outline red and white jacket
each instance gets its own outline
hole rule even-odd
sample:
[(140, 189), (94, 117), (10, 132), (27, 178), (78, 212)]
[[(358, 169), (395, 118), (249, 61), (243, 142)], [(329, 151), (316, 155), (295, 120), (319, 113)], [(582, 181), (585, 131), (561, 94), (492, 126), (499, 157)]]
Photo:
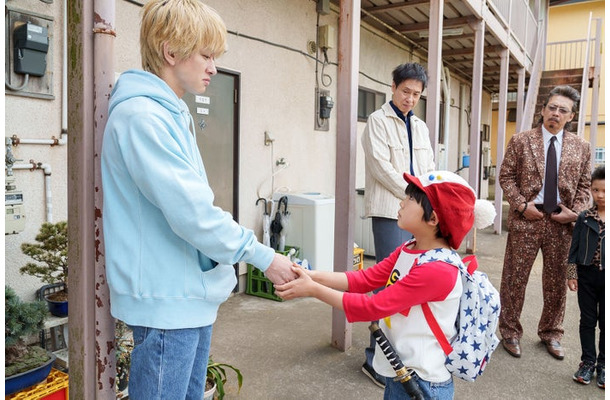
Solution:
[[(343, 305), (348, 322), (359, 322), (379, 320), (379, 325), (396, 350), (404, 365), (415, 370), (422, 379), (431, 382), (443, 382), (449, 380), (451, 376), (444, 364), (446, 357), (423, 315), (421, 304), (428, 303), (439, 325), (449, 341), (457, 332), (455, 326), (462, 287), (459, 270), (453, 265), (440, 261), (414, 266), (417, 259), (424, 251), (410, 249), (412, 243), (406, 243), (381, 262), (365, 270), (347, 272), (348, 290), (343, 297)], [(378, 345), (373, 362), (374, 369), (381, 375), (388, 377), (396, 377), (395, 373)], [(385, 285), (385, 289), (370, 297), (366, 293)]]

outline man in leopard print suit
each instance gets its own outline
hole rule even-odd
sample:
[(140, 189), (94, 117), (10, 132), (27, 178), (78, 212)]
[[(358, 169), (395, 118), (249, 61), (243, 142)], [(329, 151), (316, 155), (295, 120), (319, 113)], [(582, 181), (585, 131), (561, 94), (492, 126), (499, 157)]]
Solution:
[[(560, 343), (564, 332), (563, 327), (566, 299), (566, 271), (573, 224), (580, 212), (589, 207), (589, 196), (591, 165), (591, 152), (589, 143), (567, 129), (577, 110), (580, 97), (576, 90), (568, 86), (558, 86), (551, 91), (541, 110), (540, 124), (534, 129), (516, 134), (510, 140), (500, 169), (499, 182), (510, 205), (507, 224), (508, 231), (500, 293), (502, 308), (499, 324), (503, 347), (514, 357), (521, 357), (520, 340), (523, 334), (523, 329), (519, 321), (524, 302), (526, 289), (532, 266), (540, 249), (543, 256), (542, 283), (543, 287), (543, 308), (538, 327), (538, 335), (551, 355), (557, 359), (564, 359), (564, 352)], [(549, 145), (554, 145), (557, 162), (557, 208), (549, 213), (543, 209), (546, 161)]]

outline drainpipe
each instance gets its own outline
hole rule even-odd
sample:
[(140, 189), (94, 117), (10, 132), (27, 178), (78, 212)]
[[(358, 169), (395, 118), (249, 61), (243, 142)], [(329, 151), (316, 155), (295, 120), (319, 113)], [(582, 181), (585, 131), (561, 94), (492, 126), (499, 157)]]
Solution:
[[(447, 67), (442, 66), (441, 71), (442, 82), (442, 86), (444, 101), (444, 105), (443, 109), (444, 113), (443, 141), (444, 149), (444, 169), (448, 169), (448, 152), (450, 117), (451, 100), (450, 81), (450, 73)], [(458, 156), (459, 159), (459, 153)]]

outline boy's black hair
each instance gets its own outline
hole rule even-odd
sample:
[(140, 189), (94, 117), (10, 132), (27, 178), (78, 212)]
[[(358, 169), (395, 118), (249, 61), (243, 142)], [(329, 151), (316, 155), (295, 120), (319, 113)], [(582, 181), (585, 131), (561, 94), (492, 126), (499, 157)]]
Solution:
[(592, 182), (596, 180), (605, 180), (605, 165), (603, 165), (598, 167), (592, 172), (591, 181)]
[[(433, 208), (430, 201), (424, 191), (423, 192), (420, 188), (413, 184), (408, 184), (405, 190), (405, 195), (408, 197), (412, 197), (418, 204), (422, 206), (423, 210), (423, 215), (422, 219), (426, 222), (430, 221), (432, 216)], [(446, 238), (441, 232), (439, 227), (437, 225), (436, 236), (438, 238)]]

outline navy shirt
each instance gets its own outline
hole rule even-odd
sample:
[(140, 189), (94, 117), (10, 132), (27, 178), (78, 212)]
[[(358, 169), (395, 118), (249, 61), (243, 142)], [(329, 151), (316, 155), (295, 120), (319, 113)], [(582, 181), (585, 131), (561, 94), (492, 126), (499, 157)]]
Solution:
[(407, 130), (410, 156), (410, 174), (414, 176), (413, 161), (412, 138), (410, 123), (410, 118), (414, 115), (412, 110), (409, 111), (406, 116), (402, 113), (398, 107), (391, 101), (389, 103), (395, 112), (398, 117), (405, 122)]

